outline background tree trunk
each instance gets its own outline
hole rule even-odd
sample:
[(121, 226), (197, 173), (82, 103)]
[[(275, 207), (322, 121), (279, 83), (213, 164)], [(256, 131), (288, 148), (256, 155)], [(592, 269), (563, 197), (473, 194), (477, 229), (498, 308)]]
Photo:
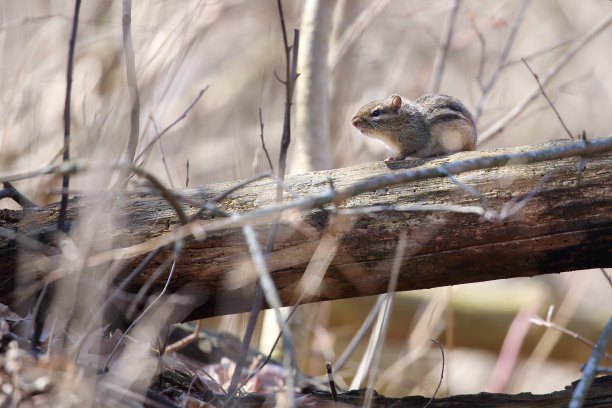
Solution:
[(298, 59), (298, 67), (297, 72), (301, 75), (296, 83), (296, 144), (294, 157), (291, 163), (291, 171), (295, 173), (327, 169), (331, 168), (328, 80), (329, 75), (328, 60), (329, 39), (332, 26), (332, 18), (335, 2), (331, 0), (309, 0), (305, 2), (305, 7), (300, 28), (301, 38)]

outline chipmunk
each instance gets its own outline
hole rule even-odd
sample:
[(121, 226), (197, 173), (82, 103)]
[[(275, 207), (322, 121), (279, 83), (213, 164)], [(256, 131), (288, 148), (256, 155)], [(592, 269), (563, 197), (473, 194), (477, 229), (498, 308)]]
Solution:
[(385, 160), (402, 160), (409, 156), (416, 157), (426, 157), (437, 156), (455, 152), (475, 149), (477, 134), (476, 128), (472, 115), (468, 110), (458, 99), (451, 96), (436, 94), (426, 94), (412, 101), (395, 94), (383, 100), (374, 101), (363, 106), (353, 118), (351, 123), (364, 135), (379, 139), (399, 155)]

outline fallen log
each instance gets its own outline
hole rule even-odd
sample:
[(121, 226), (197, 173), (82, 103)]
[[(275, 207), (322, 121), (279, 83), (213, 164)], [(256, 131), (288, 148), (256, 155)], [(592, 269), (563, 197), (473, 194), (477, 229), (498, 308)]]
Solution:
[[(454, 176), (455, 182), (448, 177), (429, 178), (394, 185), (390, 182), (353, 196), (351, 186), (361, 183), (362, 191), (377, 183), (362, 183), (374, 177), (390, 178), (412, 169), (427, 175), (444, 164), (459, 160), (567, 146), (570, 141), (558, 141), (541, 145), (482, 152), (465, 152), (442, 158), (369, 163), (353, 167), (288, 176), (284, 183), (296, 194), (305, 198), (320, 197), (307, 206), (286, 204), (283, 212), (273, 212), (276, 182), (266, 179), (247, 184), (218, 202), (218, 207), (226, 213), (237, 213), (240, 217), (224, 218), (204, 212), (197, 221), (181, 228), (176, 210), (157, 191), (137, 192), (113, 202), (111, 211), (116, 222), (95, 234), (106, 242), (98, 252), (92, 252), (85, 266), (103, 268), (118, 260), (124, 262), (115, 282), (124, 279), (152, 249), (162, 248), (127, 288), (136, 292), (173, 252), (173, 244), (179, 236), (185, 238), (169, 289), (193, 295), (195, 308), (188, 319), (248, 311), (250, 307), (256, 278), (241, 226), (246, 223), (254, 226), (263, 248), (271, 225), (281, 220), (273, 252), (267, 256), (269, 270), (284, 305), (291, 305), (304, 291), (304, 283), (300, 283), (307, 269), (308, 282), (315, 282), (314, 289), (302, 301), (311, 302), (386, 293), (400, 231), (407, 231), (407, 244), (396, 290), (408, 290), (591, 268), (612, 266), (612, 153), (608, 151), (587, 158), (585, 168), (579, 173), (579, 156), (537, 162), (511, 161), (507, 165), (473, 170)], [(19, 282), (31, 282), (48, 270), (73, 267), (61, 264), (61, 255), (45, 255), (47, 262), (44, 267), (23, 255), (37, 252), (21, 240), (0, 238), (0, 266), (5, 281), (0, 288), (0, 301), (9, 303), (17, 287), (16, 273), (18, 269), (30, 277)], [(58, 213), (58, 204), (21, 213), (5, 212), (0, 226), (18, 231), (19, 235), (50, 245)], [(193, 215), (205, 203), (232, 187), (232, 182), (176, 190), (174, 194), (187, 215)], [(67, 217), (73, 228), (94, 205), (89, 199), (73, 199)], [(523, 201), (523, 206), (513, 215), (507, 215), (508, 204)], [(166, 273), (153, 284), (153, 291), (160, 291), (165, 283)], [(286, 202), (301, 202), (286, 193)], [(331, 185), (338, 195), (331, 199), (321, 199), (332, 194)]]

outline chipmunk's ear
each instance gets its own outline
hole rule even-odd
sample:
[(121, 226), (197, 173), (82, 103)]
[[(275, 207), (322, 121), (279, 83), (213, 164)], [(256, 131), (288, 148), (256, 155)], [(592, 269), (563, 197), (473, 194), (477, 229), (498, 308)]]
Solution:
[(391, 109), (397, 113), (401, 108), (402, 104), (402, 100), (400, 96), (395, 94), (391, 96), (391, 100), (390, 105)]

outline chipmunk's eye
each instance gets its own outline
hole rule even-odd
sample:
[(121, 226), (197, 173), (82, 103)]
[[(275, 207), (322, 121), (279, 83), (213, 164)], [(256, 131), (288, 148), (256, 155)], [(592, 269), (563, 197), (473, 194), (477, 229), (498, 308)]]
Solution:
[(372, 111), (371, 116), (376, 117), (380, 116), (381, 112), (381, 110), (379, 109), (375, 109), (377, 110)]

